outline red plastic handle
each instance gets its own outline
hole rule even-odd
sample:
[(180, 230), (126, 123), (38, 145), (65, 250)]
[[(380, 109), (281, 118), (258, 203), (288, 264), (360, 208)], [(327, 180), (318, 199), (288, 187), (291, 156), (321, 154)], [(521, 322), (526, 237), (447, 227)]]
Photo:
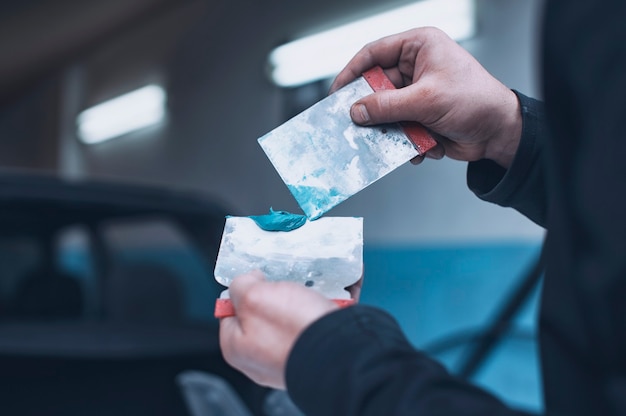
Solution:
[[(220, 298), (216, 300), (214, 314), (215, 318), (223, 318), (233, 316), (235, 316), (235, 310), (230, 299), (222, 299)], [(355, 303), (354, 299), (332, 299), (341, 308), (349, 306)]]
[[(437, 143), (432, 136), (420, 123), (405, 121), (399, 123), (403, 128), (405, 133), (412, 142), (421, 156), (438, 144)], [(380, 66), (376, 66), (363, 73), (363, 77), (374, 91), (389, 90), (396, 89), (393, 84), (386, 75)]]

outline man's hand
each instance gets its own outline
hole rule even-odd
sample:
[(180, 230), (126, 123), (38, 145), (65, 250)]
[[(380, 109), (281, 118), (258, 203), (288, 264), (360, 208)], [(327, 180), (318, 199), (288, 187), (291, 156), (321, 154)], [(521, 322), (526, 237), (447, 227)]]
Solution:
[(241, 371), (258, 384), (280, 389), (285, 389), (285, 367), (290, 352), (297, 338), (305, 328), (324, 315), (338, 308), (333, 302), (313, 290), (292, 282), (270, 282), (265, 280), (262, 272), (254, 272), (235, 278), (228, 289), (237, 316), (223, 318), (220, 323), (220, 345), (225, 360), (232, 366)]
[(377, 92), (357, 101), (351, 108), (351, 116), (355, 123), (365, 125), (402, 121), (416, 121), (431, 130), (440, 145), (428, 152), (427, 156), (441, 158), (445, 154), (454, 159), (468, 161), (473, 161), (485, 158), (493, 160), (505, 168), (509, 167), (516, 152), (521, 135), (522, 124), (519, 103), (514, 93), (492, 76), (464, 49), (440, 30), (433, 28), (418, 28), (384, 38), (364, 46), (338, 75), (332, 85), (330, 91), (335, 91), (374, 66), (380, 65), (398, 89)]

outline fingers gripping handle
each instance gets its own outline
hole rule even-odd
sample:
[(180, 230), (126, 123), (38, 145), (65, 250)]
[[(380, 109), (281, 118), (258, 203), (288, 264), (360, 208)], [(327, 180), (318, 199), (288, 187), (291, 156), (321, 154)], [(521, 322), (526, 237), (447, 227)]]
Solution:
[[(233, 305), (230, 299), (224, 299), (220, 298), (216, 300), (214, 315), (217, 319), (233, 316), (235, 316), (235, 310)], [(333, 303), (334, 302), (341, 308), (349, 306), (355, 303), (355, 299), (333, 299)]]
[[(414, 122), (404, 121), (399, 123), (403, 128), (405, 133), (414, 145), (420, 156), (423, 155), (438, 144), (437, 143), (426, 129), (421, 124)], [(390, 90), (397, 89), (386, 75), (380, 66), (376, 66), (363, 73), (363, 77), (375, 92), (383, 90)]]

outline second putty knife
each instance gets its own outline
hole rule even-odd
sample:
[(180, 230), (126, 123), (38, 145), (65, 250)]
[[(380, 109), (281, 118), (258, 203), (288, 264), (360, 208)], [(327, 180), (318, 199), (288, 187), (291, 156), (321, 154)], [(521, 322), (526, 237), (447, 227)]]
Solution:
[(418, 155), (422, 155), (437, 144), (425, 128), (416, 123), (397, 123), (367, 127), (359, 126), (353, 123), (349, 114), (351, 105), (357, 100), (376, 91), (395, 88), (380, 67), (374, 67), (352, 82), (323, 99), (265, 135), (259, 138), (258, 142), (308, 218), (313, 220), (323, 215), (332, 208)]

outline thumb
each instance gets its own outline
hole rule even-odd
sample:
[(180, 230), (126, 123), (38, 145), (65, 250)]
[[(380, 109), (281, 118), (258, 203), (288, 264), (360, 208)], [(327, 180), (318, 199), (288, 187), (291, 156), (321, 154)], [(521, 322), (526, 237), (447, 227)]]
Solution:
[(351, 106), (350, 113), (353, 122), (360, 125), (368, 125), (397, 122), (400, 121), (419, 121), (419, 108), (415, 105), (416, 97), (415, 91), (412, 88), (407, 87), (395, 90), (387, 90), (379, 91), (364, 97), (358, 100)]
[(233, 305), (236, 309), (242, 298), (245, 294), (250, 293), (252, 287), (256, 285), (261, 282), (265, 281), (265, 275), (260, 271), (257, 270), (238, 276), (233, 280), (229, 286), (228, 291)]

